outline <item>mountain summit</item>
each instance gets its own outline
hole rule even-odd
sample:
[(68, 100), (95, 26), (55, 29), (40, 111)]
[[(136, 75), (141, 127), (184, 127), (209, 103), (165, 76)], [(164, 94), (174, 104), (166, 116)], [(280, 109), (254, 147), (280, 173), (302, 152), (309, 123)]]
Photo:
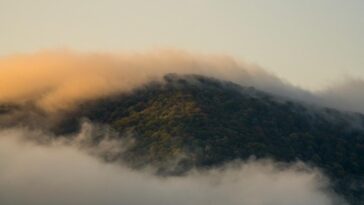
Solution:
[[(216, 167), (235, 160), (246, 160), (252, 157), (260, 159), (271, 159), (285, 163), (301, 161), (314, 167), (320, 168), (333, 182), (334, 191), (344, 195), (352, 204), (359, 204), (364, 202), (363, 174), (364, 168), (364, 115), (357, 113), (347, 113), (332, 109), (309, 105), (266, 93), (251, 87), (243, 87), (232, 83), (196, 75), (180, 75), (170, 74), (165, 76), (164, 82), (152, 82), (130, 92), (98, 99), (92, 101), (84, 102), (71, 112), (67, 112), (62, 118), (52, 125), (50, 130), (55, 133), (55, 137), (80, 130), (79, 122), (85, 118), (93, 123), (107, 126), (112, 133), (108, 138), (116, 141), (131, 142), (120, 152), (107, 151), (98, 154), (107, 161), (117, 161), (121, 160), (136, 168), (151, 166), (157, 167), (159, 173), (165, 175), (174, 174), (182, 174), (193, 168), (205, 169), (211, 167)], [(10, 106), (3, 106), (0, 110), (0, 114), (5, 115), (21, 108)], [(104, 134), (96, 134), (91, 141), (94, 146), (98, 145), (104, 138)]]

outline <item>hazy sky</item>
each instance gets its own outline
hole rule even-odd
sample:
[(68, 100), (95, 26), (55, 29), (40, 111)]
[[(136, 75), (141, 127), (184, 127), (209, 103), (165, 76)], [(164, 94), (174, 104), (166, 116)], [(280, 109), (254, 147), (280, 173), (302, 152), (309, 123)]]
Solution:
[(295, 84), (313, 89), (317, 89), (348, 76), (364, 78), (364, 0), (229, 0), (101, 0), (0, 0), (0, 56), (21, 52), (29, 52), (52, 48), (71, 48), (84, 51), (142, 51), (156, 48), (171, 47), (206, 53), (218, 53), (231, 55), (239, 59), (255, 63)]

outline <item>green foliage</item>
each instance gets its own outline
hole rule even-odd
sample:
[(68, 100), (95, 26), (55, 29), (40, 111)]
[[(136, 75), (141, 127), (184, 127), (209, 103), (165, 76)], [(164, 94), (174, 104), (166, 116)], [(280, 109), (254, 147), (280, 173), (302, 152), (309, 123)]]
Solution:
[[(157, 164), (184, 155), (188, 164), (201, 167), (210, 166), (216, 166), (233, 159), (246, 159), (252, 155), (261, 158), (269, 157), (280, 161), (289, 162), (300, 160), (321, 168), (335, 181), (335, 189), (344, 194), (350, 199), (359, 199), (363, 201), (364, 192), (360, 186), (348, 186), (353, 182), (360, 181), (364, 182), (364, 132), (362, 128), (364, 120), (363, 115), (341, 113), (331, 109), (308, 108), (298, 103), (277, 99), (251, 88), (243, 88), (230, 83), (225, 83), (198, 76), (186, 76), (182, 77), (171, 75), (166, 77), (166, 84), (154, 83), (129, 94), (101, 100), (83, 107), (82, 114), (93, 121), (111, 124), (113, 128), (122, 134), (133, 133), (136, 143), (127, 152), (127, 160), (141, 165), (149, 163)], [(353, 124), (360, 125), (354, 128)]]

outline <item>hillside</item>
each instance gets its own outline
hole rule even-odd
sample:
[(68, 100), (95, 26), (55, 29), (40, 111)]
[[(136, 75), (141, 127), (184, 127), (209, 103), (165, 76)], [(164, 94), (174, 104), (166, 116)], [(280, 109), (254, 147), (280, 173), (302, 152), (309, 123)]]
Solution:
[(290, 162), (299, 160), (320, 168), (334, 180), (336, 192), (344, 193), (347, 198), (363, 200), (363, 189), (358, 181), (363, 181), (364, 165), (364, 132), (363, 128), (364, 118), (361, 114), (343, 113), (333, 109), (313, 107), (269, 95), (251, 88), (241, 87), (231, 83), (223, 82), (199, 76), (187, 76), (167, 75), (164, 83), (152, 83), (131, 93), (104, 99), (89, 103), (85, 103), (75, 116), (86, 117), (92, 121), (109, 125), (119, 133), (121, 138), (125, 136), (132, 136), (135, 142), (122, 156), (134, 166), (138, 167), (150, 164), (159, 166), (162, 172), (171, 169), (163, 162), (169, 162), (174, 159), (178, 159), (177, 165), (174, 166), (172, 172), (180, 173), (192, 167), (205, 167), (216, 166), (237, 159), (247, 159), (253, 155), (258, 158), (272, 158), (279, 161)]
[[(245, 160), (254, 155), (258, 159), (269, 158), (282, 162), (292, 162), (301, 161), (321, 169), (328, 175), (333, 182), (335, 191), (342, 194), (354, 204), (364, 203), (364, 156), (364, 116), (360, 114), (342, 112), (332, 109), (306, 105), (279, 97), (273, 96), (250, 87), (242, 87), (232, 83), (220, 81), (200, 76), (191, 75), (187, 76), (167, 75), (164, 82), (154, 82), (139, 88), (132, 92), (84, 103), (75, 111), (67, 115), (53, 130), (56, 134), (77, 131), (80, 119), (86, 118), (95, 123), (108, 125), (119, 134), (113, 135), (114, 139), (132, 138), (134, 142), (122, 153), (110, 156), (101, 156), (110, 161), (124, 160), (136, 168), (151, 165), (158, 167), (161, 174), (181, 174), (193, 167), (206, 168), (221, 165), (230, 161), (240, 159)], [(96, 145), (103, 136), (99, 136), (93, 140)], [(4, 107), (0, 112), (6, 112)]]

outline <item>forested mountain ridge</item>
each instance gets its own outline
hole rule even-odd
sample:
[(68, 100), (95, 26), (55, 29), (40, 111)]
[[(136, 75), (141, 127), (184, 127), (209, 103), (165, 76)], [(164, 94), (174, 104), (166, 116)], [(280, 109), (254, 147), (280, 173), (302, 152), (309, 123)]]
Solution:
[[(232, 83), (195, 75), (181, 76), (172, 74), (165, 76), (164, 82), (152, 82), (131, 92), (82, 103), (75, 111), (67, 114), (62, 121), (52, 128), (55, 133), (66, 133), (77, 131), (80, 119), (86, 118), (95, 123), (108, 125), (118, 135), (113, 135), (114, 139), (132, 138), (133, 142), (123, 153), (105, 157), (109, 161), (123, 160), (136, 168), (151, 165), (158, 167), (160, 172), (164, 174), (180, 174), (194, 167), (201, 168), (215, 167), (234, 160), (245, 160), (252, 156), (262, 160), (267, 158), (286, 163), (301, 161), (321, 169), (329, 176), (333, 183), (334, 190), (343, 195), (354, 204), (364, 203), (364, 115), (357, 113), (346, 113), (332, 109), (306, 105), (281, 97), (273, 96), (250, 87), (242, 87)], [(96, 145), (103, 136), (99, 136), (93, 141)], [(3, 107), (0, 112), (6, 113), (9, 108)], [(170, 167), (171, 160), (175, 164)]]
[(308, 106), (279, 97), (275, 97), (250, 87), (241, 87), (232, 83), (220, 81), (199, 76), (187, 76), (167, 75), (164, 83), (151, 83), (131, 93), (100, 100), (84, 105), (80, 111), (80, 115), (88, 118), (94, 122), (109, 124), (123, 136), (131, 133), (136, 142), (127, 151), (123, 156), (135, 166), (142, 166), (146, 164), (156, 164), (164, 168), (162, 162), (180, 157), (179, 164), (174, 171), (179, 171), (194, 167), (205, 167), (216, 166), (237, 159), (246, 159), (253, 155), (258, 158), (271, 158), (278, 161), (291, 162), (299, 160), (320, 168), (333, 179), (337, 191), (343, 193), (349, 198), (359, 198), (363, 201), (363, 188), (358, 181), (362, 181), (364, 173), (364, 116), (360, 114), (341, 112), (333, 109)]

